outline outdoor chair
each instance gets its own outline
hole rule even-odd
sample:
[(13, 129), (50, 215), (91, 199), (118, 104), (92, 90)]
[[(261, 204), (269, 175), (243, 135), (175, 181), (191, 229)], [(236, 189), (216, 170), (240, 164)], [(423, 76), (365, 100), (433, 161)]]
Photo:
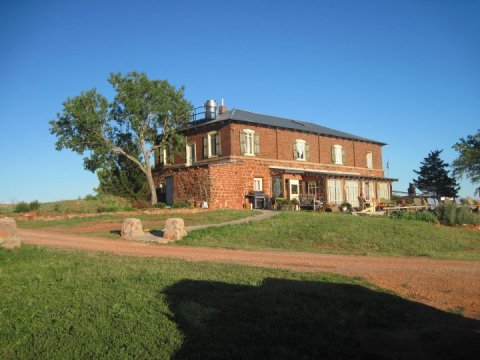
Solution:
[(460, 200), (459, 198), (455, 198), (455, 204), (458, 206), (462, 206), (463, 205)]
[(435, 198), (427, 198), (427, 202), (430, 209), (430, 210), (434, 210), (438, 205), (438, 200)]
[(415, 206), (423, 206), (422, 200), (419, 198), (414, 198), (413, 201)]

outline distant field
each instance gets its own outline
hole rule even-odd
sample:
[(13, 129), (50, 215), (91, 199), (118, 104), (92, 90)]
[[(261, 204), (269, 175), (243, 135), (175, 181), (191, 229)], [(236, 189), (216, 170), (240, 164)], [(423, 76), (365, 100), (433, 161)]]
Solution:
[(101, 359), (153, 358), (166, 359), (253, 358), (266, 359), (379, 358), (477, 359), (478, 354), (478, 322), (407, 300), (360, 280), (331, 274), (308, 274), (235, 265), (188, 262), (172, 259), (139, 258), (73, 251), (61, 251), (25, 246), (15, 251), (0, 250), (0, 286), (2, 297), (0, 309), (0, 359), (53, 359), (90, 358)]

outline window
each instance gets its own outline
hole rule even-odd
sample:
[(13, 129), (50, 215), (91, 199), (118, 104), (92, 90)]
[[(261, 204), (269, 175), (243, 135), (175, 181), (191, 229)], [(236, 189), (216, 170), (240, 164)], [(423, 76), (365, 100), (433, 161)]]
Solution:
[(217, 156), (221, 155), (221, 150), (220, 135), (218, 131), (214, 131), (207, 134), (207, 136), (203, 137), (203, 152), (204, 158), (208, 158)]
[(195, 162), (196, 162), (196, 149), (195, 143), (191, 143), (186, 145), (186, 166), (190, 166)]
[(160, 148), (159, 151), (159, 161), (160, 165), (166, 165), (171, 164), (171, 160), (170, 151), (169, 152), (168, 148)]
[(263, 179), (261, 178), (254, 178), (254, 191), (263, 191)]
[(327, 182), (328, 199), (326, 200), (330, 203), (333, 203), (339, 205), (343, 202), (342, 188), (342, 184), (340, 179), (328, 179)]
[(390, 188), (389, 183), (384, 182), (380, 182), (379, 181), (377, 190), (379, 199), (383, 199), (390, 200), (391, 196), (390, 195)]
[(340, 145), (333, 145), (332, 148), (332, 163), (335, 164), (341, 164), (339, 165), (345, 164), (345, 152), (344, 148)]
[(240, 140), (241, 154), (246, 155), (251, 155), (251, 156), (260, 154), (259, 153), (259, 134), (258, 134), (251, 130), (245, 129), (247, 130), (243, 130), (240, 134)]
[(366, 164), (368, 169), (372, 169), (373, 166), (372, 165), (373, 161), (372, 156), (372, 152), (370, 151), (366, 153)]
[(363, 193), (365, 200), (370, 201), (373, 196), (374, 198), (374, 183), (372, 182), (364, 182), (363, 187)]
[(308, 195), (316, 195), (318, 191), (318, 185), (316, 181), (308, 181), (307, 185), (307, 189)]
[(299, 160), (308, 160), (309, 158), (309, 144), (305, 142), (307, 141), (301, 139), (297, 139), (295, 142), (293, 147), (294, 159)]

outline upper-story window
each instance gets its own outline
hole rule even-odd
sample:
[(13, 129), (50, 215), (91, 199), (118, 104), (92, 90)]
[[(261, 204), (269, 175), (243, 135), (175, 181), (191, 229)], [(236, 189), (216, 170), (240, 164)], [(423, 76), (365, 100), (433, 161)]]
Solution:
[(371, 151), (368, 151), (366, 154), (366, 165), (368, 169), (372, 169), (373, 167), (373, 156)]
[(159, 151), (159, 161), (160, 165), (166, 165), (171, 164), (171, 158), (169, 150), (167, 146), (166, 148), (161, 148), (157, 151)]
[(196, 148), (195, 143), (188, 143), (186, 146), (186, 166), (190, 166), (194, 163), (196, 162)]
[(260, 148), (259, 141), (259, 134), (258, 134), (251, 130), (245, 129), (240, 134), (240, 149), (241, 154), (246, 155), (251, 155), (251, 156), (260, 154), (259, 153)]
[(221, 151), (220, 134), (218, 131), (208, 133), (206, 137), (205, 135), (203, 138), (203, 152), (204, 158), (208, 158), (212, 157), (219, 156), (221, 155)]
[(332, 148), (332, 163), (342, 165), (346, 163), (345, 153), (345, 149), (340, 145), (333, 145)]
[(309, 158), (309, 145), (306, 141), (301, 139), (297, 139), (295, 142), (293, 147), (294, 159), (299, 160), (308, 160)]

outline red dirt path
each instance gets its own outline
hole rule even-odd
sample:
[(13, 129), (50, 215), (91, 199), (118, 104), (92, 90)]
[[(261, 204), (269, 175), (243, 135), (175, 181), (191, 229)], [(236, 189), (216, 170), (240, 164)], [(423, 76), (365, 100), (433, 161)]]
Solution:
[(288, 269), (296, 271), (337, 273), (352, 276), (362, 277), (379, 286), (393, 291), (407, 298), (444, 310), (461, 309), (465, 316), (480, 319), (480, 261), (440, 260), (421, 258), (371, 257), (318, 254), (295, 252), (266, 252), (180, 246), (161, 245), (67, 234), (52, 231), (19, 229), (23, 243), (58, 248), (109, 252), (121, 255), (148, 257), (171, 257), (194, 261), (230, 262), (257, 266)]

